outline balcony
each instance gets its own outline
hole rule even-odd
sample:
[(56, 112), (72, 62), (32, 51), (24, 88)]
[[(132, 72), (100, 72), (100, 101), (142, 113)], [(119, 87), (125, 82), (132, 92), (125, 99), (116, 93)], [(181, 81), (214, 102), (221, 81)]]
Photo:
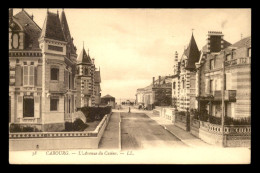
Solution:
[(64, 82), (56, 81), (51, 81), (49, 84), (49, 92), (52, 93), (65, 93), (67, 90), (65, 85)]
[(245, 57), (243, 58), (234, 59), (226, 61), (225, 62), (225, 66), (232, 66), (242, 64), (251, 64), (251, 57)]
[[(224, 99), (226, 101), (236, 101), (236, 90), (225, 90)], [(222, 94), (221, 90), (217, 91), (213, 91), (214, 102), (215, 101), (221, 101), (222, 99)]]

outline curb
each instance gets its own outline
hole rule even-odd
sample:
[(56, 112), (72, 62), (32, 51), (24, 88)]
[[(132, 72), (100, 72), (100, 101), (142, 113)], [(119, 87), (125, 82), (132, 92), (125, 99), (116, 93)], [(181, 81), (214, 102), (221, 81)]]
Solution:
[(164, 127), (165, 130), (169, 132), (176, 137), (182, 142), (186, 145), (190, 147), (195, 147), (189, 144), (183, 140), (177, 135), (172, 132), (173, 131), (168, 130), (166, 126), (162, 125), (160, 126)]

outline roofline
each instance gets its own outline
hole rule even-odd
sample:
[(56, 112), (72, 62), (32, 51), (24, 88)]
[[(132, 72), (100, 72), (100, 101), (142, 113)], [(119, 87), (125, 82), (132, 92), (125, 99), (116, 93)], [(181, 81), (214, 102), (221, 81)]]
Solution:
[(67, 45), (68, 42), (66, 41), (55, 40), (50, 38), (45, 37), (41, 37), (37, 40), (40, 42), (44, 41), (43, 40), (56, 42), (63, 43), (63, 44)]
[[(32, 21), (33, 21), (36, 26), (37, 26), (40, 31), (42, 31), (42, 30), (38, 25), (30, 16), (25, 10), (20, 11), (23, 12), (25, 12), (26, 16)], [(18, 13), (17, 12), (17, 14), (18, 14)]]

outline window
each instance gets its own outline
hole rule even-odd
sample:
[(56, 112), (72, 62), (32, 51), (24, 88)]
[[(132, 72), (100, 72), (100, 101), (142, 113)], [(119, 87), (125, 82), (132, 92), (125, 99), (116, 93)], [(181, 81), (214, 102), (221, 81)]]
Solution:
[(248, 48), (247, 56), (250, 57), (251, 57), (251, 48)]
[(176, 82), (173, 82), (173, 88), (174, 90), (176, 86)]
[(59, 69), (57, 68), (51, 68), (51, 80), (59, 80)]
[(23, 103), (23, 117), (34, 117), (34, 101), (33, 96), (24, 96)]
[(214, 88), (213, 89), (214, 85), (214, 80), (210, 80), (210, 93), (212, 93)]
[(232, 56), (230, 54), (226, 56), (226, 60), (228, 61), (232, 59)]
[(185, 80), (182, 81), (183, 89), (185, 88)]
[(19, 37), (17, 33), (15, 33), (14, 35), (13, 33), (12, 44), (13, 48), (17, 49), (19, 45), (19, 41), (18, 43), (19, 39)]
[(210, 62), (210, 70), (214, 69), (214, 64), (215, 66), (214, 61), (216, 59), (211, 59)]
[(85, 75), (88, 75), (88, 68), (85, 68)]
[(57, 98), (51, 98), (50, 101), (50, 111), (57, 111), (58, 109), (58, 105), (59, 99)]
[(23, 71), (24, 73), (23, 78), (23, 82), (24, 86), (33, 86), (34, 84), (34, 66), (27, 65), (23, 67)]

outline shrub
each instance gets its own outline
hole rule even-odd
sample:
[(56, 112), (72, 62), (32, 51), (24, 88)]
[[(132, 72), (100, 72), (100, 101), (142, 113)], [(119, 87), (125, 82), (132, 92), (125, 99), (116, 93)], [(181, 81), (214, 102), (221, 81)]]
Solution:
[(81, 119), (76, 119), (73, 123), (71, 122), (65, 122), (65, 131), (84, 131), (88, 126), (88, 125), (84, 123)]
[(104, 116), (105, 115), (110, 113), (111, 111), (111, 106), (107, 106), (105, 107), (84, 107), (77, 109), (81, 111), (82, 111), (86, 118), (86, 122), (92, 122), (96, 120), (101, 120)]
[(179, 111), (178, 114), (182, 116), (185, 116), (186, 115), (186, 111)]
[(225, 125), (251, 125), (251, 117), (245, 117), (237, 119), (235, 119), (231, 117), (225, 117)]
[(221, 117), (217, 117), (209, 115), (209, 122), (213, 124), (221, 125)]
[(21, 127), (17, 124), (11, 124), (10, 127), (10, 132), (13, 132), (11, 133), (16, 132), (22, 132), (22, 131)]
[(41, 132), (41, 130), (40, 130), (35, 127), (28, 126), (22, 127), (21, 125), (17, 124), (11, 124), (10, 127), (10, 131), (11, 133), (20, 132)]

